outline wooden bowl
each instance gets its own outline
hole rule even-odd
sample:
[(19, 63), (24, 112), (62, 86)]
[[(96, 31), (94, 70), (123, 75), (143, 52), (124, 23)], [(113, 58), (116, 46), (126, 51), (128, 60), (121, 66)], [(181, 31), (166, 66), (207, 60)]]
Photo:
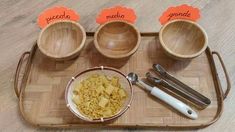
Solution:
[(190, 59), (194, 58), (198, 56), (206, 49), (207, 45), (208, 39), (207, 35), (202, 27), (196, 23), (191, 21), (178, 19), (180, 20), (174, 20), (167, 23), (162, 27), (159, 33), (159, 37), (161, 45), (165, 52), (171, 57), (175, 59), (181, 60)]
[(84, 46), (86, 38), (86, 35), (85, 31), (82, 26), (78, 23), (71, 21), (65, 20), (61, 20), (63, 21), (58, 21), (50, 24), (45, 27), (40, 33), (39, 38), (37, 43), (40, 51), (45, 55), (50, 58), (57, 60), (66, 60), (71, 59), (75, 57), (79, 54), (81, 50)]
[(118, 20), (114, 20), (106, 23), (100, 26), (95, 33), (94, 39), (94, 43), (97, 50), (103, 55), (109, 58), (116, 59), (125, 58), (130, 56), (135, 53), (139, 46), (141, 37), (139, 32), (135, 26), (127, 22)]
[[(123, 73), (116, 69), (108, 67), (104, 67), (103, 66), (99, 67), (96, 67), (88, 69), (78, 74), (69, 81), (66, 87), (65, 94), (65, 99), (67, 106), (71, 112), (79, 118), (85, 121), (92, 122), (102, 122), (111, 120), (116, 118), (120, 116), (126, 112), (130, 107), (132, 101), (133, 95), (133, 90), (131, 82), (129, 81)], [(83, 115), (77, 108), (76, 104), (72, 100), (74, 88), (75, 88), (74, 86), (93, 74), (96, 74), (105, 75), (109, 77), (115, 76), (119, 78), (119, 81), (121, 85), (125, 90), (127, 94), (127, 97), (121, 109), (121, 110), (114, 115), (110, 117), (104, 118), (95, 119), (91, 119)]]

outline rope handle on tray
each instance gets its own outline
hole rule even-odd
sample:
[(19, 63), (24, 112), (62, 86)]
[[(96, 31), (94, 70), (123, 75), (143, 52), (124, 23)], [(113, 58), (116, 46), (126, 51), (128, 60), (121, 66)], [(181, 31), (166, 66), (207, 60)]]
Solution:
[(226, 80), (227, 84), (227, 90), (226, 88), (225, 92), (221, 89), (223, 97), (223, 99), (227, 99), (226, 98), (231, 88), (231, 84), (229, 76), (224, 63), (222, 58), (218, 52), (214, 51), (212, 51), (212, 55), (216, 55), (218, 58), (220, 62), (225, 75)]
[(18, 81), (21, 67), (23, 63), (23, 61), (26, 56), (26, 55), (30, 55), (30, 52), (24, 52), (21, 56), (19, 62), (18, 62), (15, 74), (14, 81), (14, 88), (16, 96), (19, 98), (20, 91), (21, 91), (18, 87)]

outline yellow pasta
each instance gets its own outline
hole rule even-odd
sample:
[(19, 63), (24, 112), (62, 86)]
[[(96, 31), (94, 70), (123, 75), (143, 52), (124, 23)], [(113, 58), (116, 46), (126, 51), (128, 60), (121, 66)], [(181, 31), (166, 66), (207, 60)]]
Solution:
[(94, 119), (109, 117), (113, 116), (115, 114), (120, 111), (121, 107), (122, 107), (127, 96), (126, 92), (121, 86), (119, 82), (119, 78), (118, 77), (114, 77), (108, 78), (108, 77), (104, 75), (94, 74), (79, 83), (75, 83), (75, 87), (73, 91), (73, 101), (77, 106), (78, 110), (85, 116), (89, 118)]

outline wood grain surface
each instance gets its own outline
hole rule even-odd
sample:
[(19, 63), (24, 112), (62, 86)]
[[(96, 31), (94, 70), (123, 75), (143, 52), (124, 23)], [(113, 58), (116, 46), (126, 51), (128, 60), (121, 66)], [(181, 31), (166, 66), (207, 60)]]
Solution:
[[(168, 6), (177, 5), (184, 3), (187, 3), (199, 7), (201, 10), (201, 18), (198, 23), (203, 26), (207, 32), (211, 49), (218, 51), (223, 57), (232, 82), (232, 89), (228, 97), (224, 103), (224, 111), (221, 118), (214, 124), (204, 129), (196, 130), (192, 131), (233, 131), (235, 127), (235, 106), (234, 102), (235, 96), (233, 89), (235, 85), (235, 43), (234, 45), (235, 39), (234, 35), (235, 33), (235, 1), (227, 0), (194, 0), (190, 1), (186, 0), (177, 1), (169, 0), (162, 1), (158, 0), (132, 1), (116, 0), (118, 1), (101, 0), (98, 2), (94, 0), (88, 0), (84, 1), (78, 0), (74, 1), (62, 0), (35, 0), (31, 1), (23, 0), (0, 0), (0, 19), (1, 17), (0, 26), (0, 37), (1, 41), (0, 48), (0, 99), (1, 104), (0, 111), (0, 131), (47, 131), (45, 130), (54, 131), (67, 131), (67, 129), (37, 129), (27, 124), (21, 117), (18, 108), (18, 100), (15, 95), (13, 88), (13, 78), (17, 63), (21, 54), (25, 51), (29, 50), (35, 42), (39, 34), (40, 30), (36, 23), (37, 16), (40, 12), (49, 7), (56, 5), (62, 5), (70, 7), (80, 13), (81, 18), (80, 23), (84, 26), (86, 31), (94, 31), (98, 26), (95, 22), (95, 18), (98, 12), (103, 8), (119, 4), (128, 6), (135, 9), (138, 17), (136, 25), (141, 32), (158, 32), (161, 26), (157, 19)], [(226, 85), (223, 73), (219, 64), (217, 62), (219, 74), (221, 78), (223, 87), (227, 86)], [(79, 131), (110, 131), (105, 129), (83, 128)], [(142, 129), (112, 129), (115, 131), (129, 131), (133, 130), (146, 131)], [(68, 129), (68, 131), (78, 131), (78, 129)], [(161, 131), (162, 129), (156, 129)]]
[[(181, 127), (186, 126), (199, 126), (209, 124), (217, 117), (217, 113), (220, 113), (221, 103), (220, 98), (216, 92), (217, 86), (214, 82), (210, 64), (211, 60), (209, 57), (208, 51), (203, 53), (201, 56), (191, 61), (176, 61), (165, 55), (163, 50), (160, 46), (159, 41), (157, 36), (149, 36), (147, 37), (143, 37), (138, 50), (134, 55), (127, 60), (114, 60), (103, 57), (94, 47), (93, 41), (94, 37), (88, 37), (84, 48), (78, 58), (64, 62), (56, 62), (47, 58), (37, 48), (32, 59), (32, 66), (26, 71), (29, 71), (27, 80), (23, 80), (22, 91), (22, 97), (20, 102), (21, 110), (23, 113), (25, 118), (32, 124), (41, 126), (45, 125), (50, 126), (60, 127), (60, 124), (65, 126), (69, 124), (84, 126), (96, 126), (79, 119), (70, 112), (68, 108), (66, 108), (66, 103), (64, 98), (65, 88), (69, 80), (78, 73), (83, 71), (90, 67), (101, 66), (106, 66), (118, 68), (126, 75), (131, 72), (137, 73), (140, 78), (144, 78), (146, 71), (150, 71), (152, 64), (161, 64), (168, 71), (181, 80), (211, 100), (211, 104), (206, 109), (200, 110), (193, 108), (198, 114), (199, 119), (191, 120), (181, 115), (164, 103), (146, 93), (147, 92), (137, 86), (133, 86), (134, 95), (133, 96), (133, 101), (129, 110), (116, 120), (115, 120), (105, 125), (123, 127), (128, 126), (132, 127), (139, 126), (147, 126), (151, 127), (158, 126), (177, 126)], [(166, 91), (162, 86), (161, 88)], [(187, 100), (185, 103), (189, 103)]]
[(138, 48), (140, 43), (140, 33), (137, 28), (133, 24), (123, 21), (112, 21), (101, 25), (96, 31), (94, 37), (94, 43), (96, 48), (100, 53), (109, 58), (118, 58), (116, 59), (126, 58), (133, 54)]
[(208, 39), (206, 33), (205, 33), (203, 28), (201, 28), (198, 24), (191, 21), (181, 20), (174, 20), (165, 24), (161, 29), (159, 33), (159, 37), (160, 43), (163, 48), (166, 52), (168, 54), (177, 59), (182, 59), (180, 60), (194, 58), (201, 54), (206, 48), (207, 46)]
[(48, 56), (49, 57), (55, 60), (68, 60), (77, 56), (80, 52), (84, 45), (86, 38), (86, 34), (84, 28), (78, 23), (71, 21), (61, 21), (59, 22), (53, 23), (47, 26), (41, 31), (38, 39), (37, 44), (41, 52)]

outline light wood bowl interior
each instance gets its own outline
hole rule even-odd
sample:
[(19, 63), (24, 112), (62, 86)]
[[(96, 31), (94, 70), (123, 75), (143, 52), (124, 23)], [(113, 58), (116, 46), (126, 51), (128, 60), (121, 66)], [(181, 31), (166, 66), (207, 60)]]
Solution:
[(161, 45), (166, 52), (172, 57), (178, 59), (190, 59), (198, 56), (206, 49), (207, 45), (207, 36), (205, 32), (202, 27), (195, 23), (191, 21), (185, 20), (173, 20), (164, 25), (161, 29), (159, 34)]
[(38, 46), (41, 52), (47, 56), (51, 58), (53, 58), (57, 60), (64, 60), (69, 59), (77, 55), (84, 45), (86, 37), (85, 31), (81, 25), (75, 22), (64, 20), (66, 21), (60, 21), (50, 24), (41, 31), (38, 41)]
[(95, 46), (100, 53), (109, 58), (124, 58), (129, 56), (133, 54), (138, 48), (140, 41), (140, 34), (138, 30), (131, 24), (127, 22), (123, 21), (110, 21), (112, 22), (108, 22), (100, 26), (97, 30), (95, 34), (95, 41), (94, 39)]

